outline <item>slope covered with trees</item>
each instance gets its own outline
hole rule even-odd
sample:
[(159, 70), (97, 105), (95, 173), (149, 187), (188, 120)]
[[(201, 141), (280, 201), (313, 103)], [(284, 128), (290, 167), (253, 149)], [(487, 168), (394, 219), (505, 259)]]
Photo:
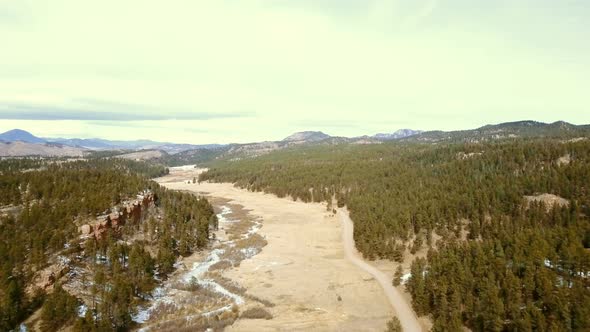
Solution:
[[(437, 331), (457, 330), (462, 323), (476, 331), (549, 330), (569, 330), (582, 331), (590, 329), (590, 251), (590, 191), (590, 142), (583, 140), (566, 141), (556, 138), (533, 138), (482, 143), (423, 144), (404, 142), (365, 146), (306, 147), (275, 152), (258, 158), (216, 163), (199, 180), (235, 182), (239, 186), (257, 191), (264, 191), (305, 201), (328, 202), (335, 196), (340, 206), (347, 206), (355, 223), (355, 240), (358, 248), (368, 259), (385, 258), (401, 261), (406, 251), (414, 252), (421, 248), (430, 248), (428, 258), (414, 261), (408, 286), (416, 310), (421, 314), (431, 314)], [(524, 199), (541, 193), (551, 193), (568, 200), (569, 204), (547, 206)]]
[[(210, 225), (217, 222), (211, 205), (204, 199), (188, 194), (169, 191), (148, 179), (166, 174), (166, 168), (136, 162), (114, 159), (94, 159), (90, 161), (78, 161), (24, 159), (0, 161), (0, 206), (13, 206), (9, 213), (0, 213), (0, 330), (5, 331), (11, 329), (42, 305), (43, 330), (56, 330), (64, 324), (75, 323), (76, 330), (124, 330), (132, 325), (131, 318), (134, 305), (146, 298), (151, 290), (171, 271), (178, 255), (185, 255), (207, 244)], [(154, 210), (162, 215), (161, 219), (147, 218), (139, 223), (125, 226), (122, 233), (108, 232), (104, 238), (89, 237), (84, 241), (80, 241), (76, 221), (94, 219), (125, 199), (134, 197), (145, 190), (151, 191), (156, 199)], [(72, 262), (68, 265), (89, 272), (93, 279), (91, 291), (93, 302), (83, 320), (77, 317), (77, 307), (83, 303), (63, 290), (58, 275), (55, 289), (49, 296), (39, 289), (32, 294), (26, 292), (37, 272), (47, 267), (50, 258), (58, 256)], [(138, 240), (132, 240), (139, 232), (149, 234)]]

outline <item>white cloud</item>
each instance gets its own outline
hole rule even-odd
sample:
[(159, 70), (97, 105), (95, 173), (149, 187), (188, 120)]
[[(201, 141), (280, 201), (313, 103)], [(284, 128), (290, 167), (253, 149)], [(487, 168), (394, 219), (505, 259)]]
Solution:
[[(349, 1), (346, 10), (336, 10), (342, 2), (329, 1), (297, 2), (263, 0), (143, 1), (103, 1), (90, 3), (70, 0), (47, 1), (0, 1), (0, 40), (4, 41), (0, 61), (0, 106), (18, 103), (53, 109), (81, 107), (80, 100), (92, 100), (121, 105), (145, 105), (133, 110), (146, 113), (255, 114), (254, 118), (233, 118), (157, 123), (158, 128), (131, 121), (127, 130), (86, 122), (59, 126), (80, 134), (113, 138), (151, 138), (195, 143), (241, 141), (282, 138), (291, 131), (326, 124), (325, 131), (340, 135), (355, 135), (394, 130), (402, 126), (423, 129), (458, 129), (487, 123), (530, 118), (547, 121), (590, 122), (587, 92), (583, 89), (590, 84), (590, 51), (576, 43), (588, 34), (588, 27), (570, 21), (572, 14), (579, 18), (587, 9), (560, 7), (556, 16), (556, 5), (542, 7), (536, 2), (524, 1), (518, 6), (505, 2), (475, 6), (469, 1), (403, 1), (399, 0)], [(53, 135), (45, 122), (19, 122), (0, 120), (0, 130), (19, 124), (43, 135)], [(330, 121), (354, 125), (329, 127)]]

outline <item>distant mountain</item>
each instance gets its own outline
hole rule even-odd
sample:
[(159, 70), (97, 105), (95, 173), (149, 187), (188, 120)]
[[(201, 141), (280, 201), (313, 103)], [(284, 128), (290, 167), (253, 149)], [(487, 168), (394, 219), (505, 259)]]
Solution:
[[(196, 160), (195, 156), (200, 158), (199, 163), (216, 159), (233, 160), (256, 157), (279, 150), (302, 146), (325, 145), (354, 144), (380, 144), (388, 141), (415, 142), (470, 142), (474, 143), (494, 140), (533, 137), (561, 137), (565, 138), (586, 137), (590, 136), (590, 126), (578, 126), (561, 121), (549, 124), (532, 121), (520, 121), (493, 125), (489, 125), (476, 129), (470, 130), (443, 132), (445, 131), (430, 131), (426, 132), (409, 129), (402, 129), (390, 134), (379, 134), (372, 136), (362, 136), (354, 138), (331, 136), (319, 131), (306, 131), (295, 133), (280, 141), (271, 141), (242, 144), (230, 144), (214, 151), (205, 152), (201, 150), (190, 154), (191, 158), (183, 158), (183, 160)], [(182, 153), (185, 154), (190, 153), (190, 150)]]
[[(475, 143), (495, 140), (534, 137), (561, 137), (565, 139), (590, 136), (590, 125), (579, 126), (561, 121), (548, 124), (534, 121), (519, 121), (484, 126), (476, 129), (456, 131), (429, 131), (425, 132), (409, 129), (400, 129), (395, 132), (349, 138), (328, 135), (320, 131), (304, 131), (295, 133), (280, 141), (270, 141), (241, 144), (209, 144), (203, 145), (179, 144), (146, 140), (124, 141), (114, 141), (95, 138), (91, 139), (39, 138), (25, 131), (16, 129), (0, 134), (0, 141), (11, 142), (20, 142), (39, 146), (39, 147), (3, 144), (0, 150), (0, 155), (22, 155), (26, 152), (35, 155), (75, 155), (85, 150), (120, 150), (121, 157), (125, 155), (135, 159), (149, 159), (172, 165), (180, 165), (184, 163), (198, 163), (218, 159), (235, 160), (260, 156), (278, 150), (301, 146), (351, 144), (379, 144), (393, 140), (405, 142), (466, 142)], [(68, 147), (74, 148), (68, 151)]]
[(118, 158), (120, 158), (132, 160), (150, 160), (162, 158), (163, 158), (169, 155), (165, 152), (161, 150), (139, 150), (141, 151), (137, 151), (115, 156)]
[(162, 150), (170, 154), (174, 154), (181, 153), (186, 151), (201, 150), (215, 150), (225, 146), (221, 144), (205, 144), (201, 145), (183, 144), (168, 143), (157, 147), (160, 150)]
[(61, 144), (76, 147), (81, 147), (94, 150), (103, 150), (113, 149), (117, 148), (101, 139), (81, 139), (73, 138), (75, 139), (53, 138), (45, 138), (49, 142)]
[(510, 122), (483, 126), (477, 129), (445, 132), (446, 131), (430, 131), (407, 137), (402, 139), (408, 141), (439, 142), (469, 142), (474, 143), (505, 139), (539, 137), (557, 137), (568, 138), (581, 137), (590, 135), (590, 126), (586, 125), (575, 125), (562, 121), (551, 123), (547, 123), (528, 120), (524, 121)]
[(332, 137), (320, 131), (301, 131), (303, 132), (298, 132), (291, 135), (282, 140), (284, 142), (314, 142), (323, 140)]
[(201, 164), (201, 163), (214, 160), (219, 157), (230, 149), (230, 145), (224, 145), (224, 146), (205, 148), (201, 148), (190, 150), (183, 151), (178, 153), (165, 155), (155, 160), (158, 161), (168, 166), (179, 166), (197, 164)]
[(79, 148), (51, 143), (31, 143), (20, 141), (16, 141), (12, 142), (0, 142), (0, 157), (32, 156), (53, 157), (63, 157), (68, 156), (75, 157), (79, 157), (83, 156), (86, 150)]
[(371, 137), (381, 140), (391, 140), (403, 138), (419, 134), (423, 132), (423, 131), (418, 130), (406, 129), (400, 129), (392, 133), (380, 133), (373, 136)]
[(161, 143), (148, 140), (120, 141), (113, 141), (104, 139), (96, 138), (87, 139), (71, 138), (45, 138), (46, 141), (51, 142), (72, 146), (86, 147), (86, 148), (99, 150), (104, 149), (141, 149), (152, 148), (161, 145), (168, 144), (166, 143)]
[(81, 147), (93, 150), (116, 150), (120, 149), (129, 150), (149, 150), (158, 149), (172, 154), (184, 151), (205, 148), (215, 148), (222, 145), (217, 144), (196, 145), (188, 144), (180, 144), (165, 142), (160, 142), (149, 140), (119, 141), (101, 139), (97, 138), (87, 139), (79, 139), (75, 138), (71, 139), (59, 138), (46, 138), (47, 141), (76, 147)]
[(17, 141), (29, 143), (45, 143), (46, 141), (40, 138), (35, 136), (28, 132), (20, 129), (14, 129), (0, 134), (0, 140), (7, 142), (17, 142)]

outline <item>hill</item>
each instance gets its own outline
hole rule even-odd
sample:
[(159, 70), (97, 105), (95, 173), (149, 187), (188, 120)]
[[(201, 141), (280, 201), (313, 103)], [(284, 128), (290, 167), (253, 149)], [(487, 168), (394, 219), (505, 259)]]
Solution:
[(20, 129), (14, 129), (0, 134), (0, 141), (10, 142), (14, 142), (19, 141), (29, 143), (45, 143), (46, 141), (40, 138), (35, 136), (28, 132)]
[(50, 143), (38, 144), (30, 143), (19, 141), (15, 141), (13, 142), (0, 142), (0, 157), (9, 157), (32, 156), (54, 157), (77, 156), (84, 156), (85, 149)]
[(109, 140), (97, 138), (86, 139), (72, 138), (68, 139), (64, 138), (46, 138), (46, 141), (75, 147), (81, 147), (93, 150), (117, 150), (121, 149), (126, 150), (150, 150), (155, 149), (164, 151), (172, 154), (194, 149), (209, 148), (213, 148), (221, 146), (217, 144), (196, 145), (190, 144), (181, 144), (166, 142), (160, 142), (149, 140), (134, 140), (130, 141), (116, 140)]
[(392, 133), (380, 133), (373, 136), (371, 137), (381, 140), (391, 140), (403, 138), (419, 134), (420, 134), (424, 131), (419, 130), (405, 129), (400, 129)]
[(115, 157), (126, 159), (138, 161), (143, 160), (150, 160), (164, 157), (168, 155), (166, 152), (159, 150), (141, 150), (139, 151), (133, 152), (120, 155), (118, 155)]
[(443, 142), (456, 143), (463, 142), (474, 143), (523, 138), (539, 138), (543, 137), (569, 139), (580, 137), (590, 136), (590, 126), (578, 126), (561, 121), (549, 124), (532, 121), (519, 121), (485, 126), (475, 129), (456, 131), (432, 131), (424, 132), (419, 130), (401, 129), (389, 134), (377, 134), (372, 136), (346, 137), (331, 136), (319, 131), (305, 131), (295, 133), (280, 141), (270, 141), (241, 144), (233, 144), (207, 149), (184, 150), (181, 157), (175, 159), (174, 166), (184, 160), (189, 164), (198, 163), (200, 164), (226, 160), (238, 161), (247, 158), (256, 158), (277, 151), (288, 149), (296, 149), (315, 146), (360, 145), (369, 145), (387, 142), (405, 142), (438, 143)]
[(291, 135), (287, 137), (282, 140), (284, 142), (315, 142), (323, 140), (332, 137), (320, 131), (301, 131), (303, 132), (298, 132)]
[(57, 138), (45, 138), (49, 142), (56, 143), (71, 146), (77, 147), (81, 147), (94, 150), (101, 150), (118, 149), (115, 145), (109, 143), (108, 141), (99, 139), (83, 139), (75, 138), (71, 139)]
[(401, 139), (408, 141), (435, 142), (469, 142), (474, 143), (497, 140), (523, 138), (539, 137), (556, 138), (573, 138), (583, 136), (588, 136), (590, 133), (590, 127), (587, 125), (574, 125), (566, 122), (560, 121), (552, 123), (546, 123), (528, 120), (524, 121), (510, 122), (483, 126), (479, 128), (470, 130), (450, 131), (430, 131), (407, 137)]

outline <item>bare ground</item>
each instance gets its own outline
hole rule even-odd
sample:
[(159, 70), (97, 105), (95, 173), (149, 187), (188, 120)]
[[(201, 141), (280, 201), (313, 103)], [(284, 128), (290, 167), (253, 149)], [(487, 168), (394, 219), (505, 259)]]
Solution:
[(330, 331), (383, 331), (387, 322), (395, 313), (392, 306), (381, 285), (371, 274), (358, 267), (345, 256), (341, 223), (336, 216), (326, 211), (325, 205), (297, 202), (267, 194), (250, 192), (235, 187), (231, 184), (217, 184), (211, 183), (189, 184), (184, 181), (192, 178), (200, 170), (178, 170), (157, 181), (171, 189), (192, 191), (214, 197), (224, 198), (249, 209), (251, 214), (261, 218), (263, 227), (258, 233), (264, 237), (269, 244), (259, 254), (242, 262), (239, 266), (225, 271), (223, 275), (243, 286), (252, 297), (263, 299), (275, 306), (265, 307), (273, 319), (239, 319), (227, 331), (288, 331), (299, 330)]

